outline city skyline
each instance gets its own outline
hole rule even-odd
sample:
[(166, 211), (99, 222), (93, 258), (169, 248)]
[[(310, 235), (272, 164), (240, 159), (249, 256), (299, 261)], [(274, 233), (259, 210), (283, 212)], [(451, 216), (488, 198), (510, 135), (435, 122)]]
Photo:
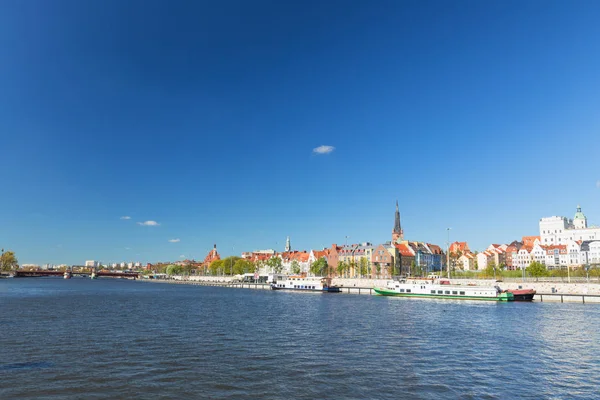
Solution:
[[(145, 260), (141, 261), (135, 257), (126, 259), (116, 260), (95, 259), (91, 261), (87, 260), (84, 262), (69, 264), (72, 265), (83, 265), (93, 261), (102, 265), (125, 264), (129, 263), (146, 265), (146, 263), (169, 262), (177, 262), (185, 260), (193, 260), (200, 263), (206, 255), (194, 256), (187, 256), (183, 254), (178, 257), (170, 259)], [(281, 254), (290, 251), (302, 251), (309, 252), (313, 250), (321, 250), (329, 248), (331, 244), (322, 247), (308, 248), (297, 248), (290, 244), (291, 237), (288, 235), (285, 241), (285, 247), (281, 249), (277, 247), (275, 248), (258, 247), (251, 249), (243, 249), (236, 253), (223, 253), (224, 257), (244, 255), (242, 253), (251, 253), (256, 251), (269, 250), (273, 250), (277, 254)], [(493, 243), (500, 243), (507, 244), (515, 240), (519, 241), (521, 237), (538, 237), (542, 234), (542, 241), (545, 245), (549, 245), (548, 239), (544, 239), (540, 227), (537, 232), (531, 236), (526, 235), (516, 236), (511, 240), (505, 241), (492, 240), (480, 247), (470, 246), (475, 252), (483, 251)], [(397, 232), (397, 227), (399, 227), (398, 212), (397, 208), (394, 224), (392, 231), (392, 238), (396, 241), (406, 240), (412, 242), (423, 242), (440, 245), (439, 243), (420, 238), (406, 238), (394, 236)], [(356, 241), (352, 241), (350, 236), (344, 236), (344, 242), (332, 243), (341, 246), (354, 246), (358, 244), (367, 243), (374, 245), (390, 243), (389, 239), (378, 242), (374, 242), (369, 240)], [(448, 243), (448, 235), (446, 240), (441, 247), (445, 253), (448, 245), (463, 242), (469, 243), (469, 240), (457, 239), (452, 239)], [(542, 217), (537, 221), (559, 218), (565, 218), (572, 221), (573, 219), (568, 216), (562, 215), (554, 215), (550, 217)], [(24, 266), (45, 265), (51, 265), (54, 263), (25, 263)], [(216, 243), (208, 250), (207, 254), (215, 250), (220, 249)], [(600, 226), (590, 223), (589, 228), (600, 228)], [(180, 242), (180, 239), (174, 240), (172, 239), (167, 242), (176, 243)], [(581, 208), (578, 204), (576, 213), (581, 213)], [(58, 265), (67, 265), (64, 263), (55, 263)], [(231, 251), (235, 251), (235, 246), (233, 246)], [(445, 232), (448, 234), (448, 227)], [(279, 245), (278, 241), (275, 245)]]
[(538, 233), (539, 218), (555, 215), (571, 216), (579, 203), (592, 224), (600, 225), (600, 175), (596, 159), (600, 141), (600, 77), (598, 3), (467, 2), (461, 5), (439, 1), (412, 3), (385, 1), (368, 3), (333, 1), (327, 2), (182, 4), (106, 1), (101, 7), (85, 2), (16, 2), (0, 4), (0, 32), (10, 40), (0, 51), (0, 130), (5, 153), (1, 160), (3, 194), (0, 198), (0, 243), (24, 264), (77, 264), (88, 259), (152, 261), (203, 258), (216, 242), (223, 256), (264, 248), (283, 249), (288, 235), (297, 250), (318, 249), (346, 241), (384, 243), (390, 239), (397, 199), (405, 238), (445, 246), (449, 227), (451, 241), (467, 241), (474, 250)]

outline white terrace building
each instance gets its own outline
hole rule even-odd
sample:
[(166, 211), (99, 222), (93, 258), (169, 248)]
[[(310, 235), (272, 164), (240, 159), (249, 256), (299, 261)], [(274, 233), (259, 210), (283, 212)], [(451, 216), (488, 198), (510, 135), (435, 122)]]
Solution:
[(477, 257), (477, 269), (479, 270), (483, 270), (487, 268), (488, 263), (492, 261), (494, 258), (494, 254), (487, 250), (477, 254), (476, 259)]
[(600, 264), (600, 240), (580, 241), (568, 240), (565, 244), (559, 245), (542, 245), (538, 239), (535, 239), (533, 247), (523, 246), (512, 257), (512, 263), (515, 269), (520, 269), (527, 268), (531, 262), (536, 261), (542, 263), (549, 269), (563, 269), (568, 267), (573, 268), (588, 265)]
[(583, 241), (580, 246), (580, 265), (600, 265), (600, 241)]
[(565, 217), (556, 216), (541, 218), (539, 224), (541, 244), (545, 246), (552, 245), (566, 245), (568, 240), (579, 241), (596, 240), (600, 240), (600, 227), (588, 227), (587, 220), (579, 205), (573, 220)]
[(464, 254), (458, 259), (459, 264), (462, 268), (462, 270), (466, 271), (475, 270), (475, 257), (476, 256), (469, 252)]
[[(526, 246), (522, 246), (517, 253), (512, 259), (513, 265), (515, 269), (523, 269), (527, 267), (532, 261), (532, 256), (530, 250)], [(543, 255), (545, 257), (545, 251)]]

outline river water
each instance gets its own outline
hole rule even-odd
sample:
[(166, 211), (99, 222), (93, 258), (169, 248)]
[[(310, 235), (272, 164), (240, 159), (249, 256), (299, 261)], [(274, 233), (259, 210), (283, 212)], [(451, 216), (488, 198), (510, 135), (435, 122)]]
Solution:
[(115, 279), (0, 278), (0, 399), (175, 399), (192, 398), (313, 399), (317, 398), (376, 399), (505, 399), (509, 398), (536, 399), (600, 399), (600, 305), (545, 303), (500, 303), (407, 299), (360, 295), (304, 293), (162, 284)]

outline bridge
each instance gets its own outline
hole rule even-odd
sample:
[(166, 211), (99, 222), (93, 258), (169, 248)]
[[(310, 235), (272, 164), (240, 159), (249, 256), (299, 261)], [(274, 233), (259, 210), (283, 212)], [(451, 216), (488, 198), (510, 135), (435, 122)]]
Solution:
[[(34, 270), (26, 271), (24, 270), (18, 270), (14, 272), (14, 277), (32, 277), (55, 276), (63, 276), (65, 271)], [(115, 272), (111, 272), (99, 271), (94, 273), (98, 277), (118, 277), (131, 278), (135, 279), (139, 278), (139, 273)], [(92, 272), (88, 271), (83, 271), (79, 272), (75, 271), (69, 271), (73, 276), (77, 275), (84, 276), (90, 276)]]

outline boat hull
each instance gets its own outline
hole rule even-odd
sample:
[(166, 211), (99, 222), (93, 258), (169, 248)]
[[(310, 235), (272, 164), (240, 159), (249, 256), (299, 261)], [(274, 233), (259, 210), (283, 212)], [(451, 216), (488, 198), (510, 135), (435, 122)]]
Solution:
[(521, 290), (507, 290), (507, 292), (512, 293), (514, 297), (514, 301), (533, 301), (536, 291), (532, 289), (523, 289)]
[(448, 299), (449, 300), (473, 300), (496, 301), (513, 301), (514, 297), (512, 294), (502, 293), (498, 296), (494, 297), (483, 296), (463, 295), (428, 294), (414, 293), (400, 293), (392, 290), (379, 288), (374, 288), (374, 291), (378, 294), (384, 296), (406, 297), (419, 298)]
[(341, 289), (337, 287), (331, 287), (320, 289), (307, 289), (291, 288), (277, 287), (273, 285), (271, 285), (271, 290), (284, 291), (306, 292), (331, 293), (337, 293), (341, 292)]

